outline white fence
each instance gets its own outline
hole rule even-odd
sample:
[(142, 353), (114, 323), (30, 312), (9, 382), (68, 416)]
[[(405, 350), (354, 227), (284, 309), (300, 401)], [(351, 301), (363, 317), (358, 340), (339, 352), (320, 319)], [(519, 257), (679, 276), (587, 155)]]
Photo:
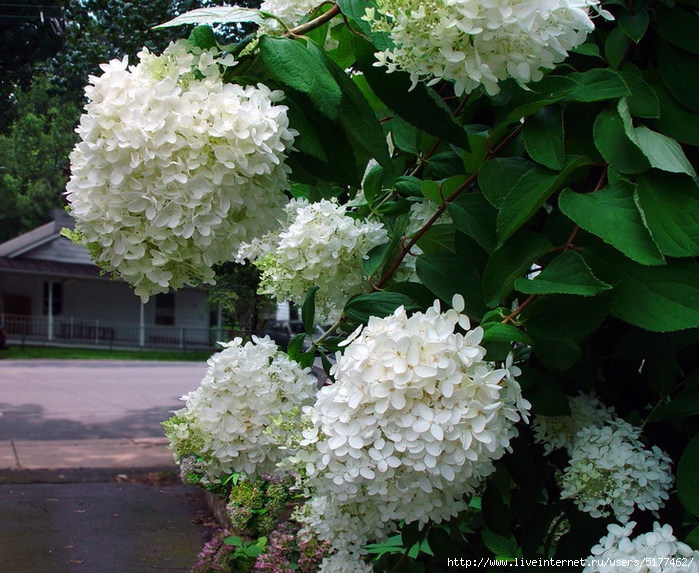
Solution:
[(4, 326), (9, 344), (43, 344), (96, 346), (109, 348), (124, 347), (132, 347), (191, 350), (204, 349), (213, 349), (218, 341), (226, 341), (238, 336), (249, 336), (250, 332), (217, 327), (205, 328), (166, 326), (142, 326), (131, 324), (106, 322), (97, 320), (86, 320), (57, 316), (52, 317), (6, 314), (0, 314), (0, 325)]

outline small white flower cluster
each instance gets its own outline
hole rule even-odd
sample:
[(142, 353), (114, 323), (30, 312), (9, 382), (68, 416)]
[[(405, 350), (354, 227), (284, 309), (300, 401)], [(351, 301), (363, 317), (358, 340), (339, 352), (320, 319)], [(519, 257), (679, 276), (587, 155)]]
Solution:
[(270, 230), (286, 202), (283, 192), (287, 182), (286, 154), (296, 133), (288, 128), (287, 107), (275, 104), (284, 94), (261, 85), (244, 87), (222, 82), (221, 67), (236, 63), (215, 49), (203, 51), (184, 41), (171, 44), (160, 57), (142, 50), (139, 65), (129, 66), (126, 58), (102, 65), (103, 75), (91, 78), (85, 93), (89, 100), (77, 131), (81, 138), (71, 155), (72, 175), (67, 185), (67, 197), (76, 225), (75, 239), (88, 247), (97, 263), (107, 271), (118, 271), (144, 300), (154, 294), (197, 281), (214, 282), (213, 264), (232, 259), (240, 243)]
[(516, 422), (526, 418), (529, 407), (514, 377), (520, 371), (513, 366), (500, 367), (485, 361), (485, 349), (479, 345), (483, 333), (481, 328), (470, 329), (469, 317), (461, 313), (464, 299), (457, 295), (450, 310), (442, 312), (438, 301), (424, 313), (418, 312), (409, 317), (402, 306), (386, 318), (371, 317), (366, 327), (358, 329), (345, 343), (347, 347), (332, 369), (336, 383), (321, 389), (314, 407), (305, 409), (313, 425), (303, 433), (306, 449), (297, 456), (315, 493), (323, 499), (321, 508), (314, 508), (318, 518), (310, 521), (321, 538), (332, 542), (337, 550), (358, 554), (369, 539), (381, 539), (400, 521), (411, 522), (444, 521), (465, 508), (464, 496), (472, 493), (494, 469), (494, 462), (508, 451), (511, 439), (517, 435)]
[[(193, 452), (179, 451), (179, 442), (194, 442), (200, 448), (195, 452), (207, 462), (207, 475), (213, 479), (225, 473), (242, 472), (251, 475), (276, 472), (277, 463), (289, 454), (279, 445), (282, 428), (275, 426), (275, 420), (284, 419), (287, 423), (294, 414), (298, 417), (301, 407), (313, 403), (316, 393), (316, 378), (282, 353), (271, 339), (253, 337), (252, 341), (244, 343), (240, 337), (223, 345), (223, 350), (209, 358), (207, 372), (199, 388), (182, 397), (187, 402), (184, 408), (174, 414), (179, 423), (170, 435), (171, 445), (177, 456)], [(268, 430), (271, 426), (274, 431), (272, 436)], [(293, 432), (290, 424), (286, 431)]]
[(641, 430), (618, 418), (602, 426), (589, 426), (579, 431), (570, 452), (570, 460), (560, 480), (562, 499), (572, 498), (578, 508), (594, 517), (605, 517), (612, 513), (619, 522), (627, 522), (635, 508), (654, 511), (662, 507), (669, 496), (668, 492), (673, 483), (670, 458), (657, 446), (647, 449), (640, 440)]
[(631, 521), (623, 526), (612, 524), (608, 525), (608, 532), (592, 550), (592, 554), (587, 559), (583, 573), (699, 573), (699, 551), (692, 550), (688, 545), (677, 540), (670, 525), (654, 523), (652, 532), (644, 533), (631, 540), (631, 535), (636, 523)]
[(544, 445), (546, 455), (557, 449), (563, 448), (569, 451), (572, 449), (577, 433), (587, 427), (596, 426), (600, 427), (615, 418), (614, 408), (605, 406), (595, 395), (580, 393), (579, 395), (568, 399), (570, 416), (535, 416), (532, 426), (535, 441)]
[(367, 9), (366, 18), (376, 30), (389, 33), (394, 46), (377, 54), (379, 64), (387, 67), (389, 72), (399, 69), (410, 73), (413, 84), (427, 77), (432, 84), (443, 79), (453, 81), (456, 94), (469, 93), (481, 85), (492, 95), (499, 92), (498, 82), (507, 78), (513, 78), (523, 84), (543, 78), (542, 69), (551, 69), (565, 58), (571, 49), (583, 43), (587, 35), (594, 27), (588, 11), (599, 4), (599, 0), (377, 0), (378, 10)]
[[(309, 13), (320, 5), (319, 0), (295, 0), (291, 1), (285, 0), (265, 0), (260, 6), (260, 11), (272, 14), (281, 20), (286, 26), (290, 28), (296, 25)], [(265, 19), (262, 26), (265, 31), (280, 29), (279, 23), (273, 19)]]
[(386, 229), (378, 222), (356, 220), (348, 215), (346, 206), (326, 200), (310, 204), (304, 200), (292, 200), (286, 207), (288, 218), (287, 226), (279, 232), (273, 232), (240, 248), (237, 257), (238, 262), (246, 258), (252, 261), (262, 272), (259, 292), (272, 295), (281, 301), (286, 300), (299, 304), (303, 304), (307, 292), (314, 286), (319, 287), (316, 297), (316, 308), (321, 321), (337, 318), (348, 298), (364, 291), (367, 280), (362, 271), (362, 263), (369, 250), (387, 240), (388, 236)]

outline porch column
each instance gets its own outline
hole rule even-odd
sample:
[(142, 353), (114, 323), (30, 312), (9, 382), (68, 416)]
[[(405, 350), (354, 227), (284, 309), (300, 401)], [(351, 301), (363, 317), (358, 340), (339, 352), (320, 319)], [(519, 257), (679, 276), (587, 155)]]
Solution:
[(48, 300), (47, 309), (47, 337), (48, 341), (52, 341), (53, 339), (54, 324), (53, 293), (54, 282), (50, 280), (48, 281), (47, 296)]
[(145, 309), (144, 311), (145, 305), (141, 300), (140, 305), (140, 309), (139, 332), (139, 346), (145, 346)]
[(217, 318), (216, 339), (214, 342), (222, 341), (222, 322), (223, 316), (222, 305), (220, 300), (217, 305)]

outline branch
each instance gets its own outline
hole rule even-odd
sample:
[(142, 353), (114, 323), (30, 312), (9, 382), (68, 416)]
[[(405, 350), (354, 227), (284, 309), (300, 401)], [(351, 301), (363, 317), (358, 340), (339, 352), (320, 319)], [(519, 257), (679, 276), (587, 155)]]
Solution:
[(283, 35), (288, 36), (301, 36), (321, 26), (331, 20), (337, 15), (340, 14), (340, 9), (337, 4), (333, 4), (333, 6), (326, 12), (314, 19), (289, 30)]

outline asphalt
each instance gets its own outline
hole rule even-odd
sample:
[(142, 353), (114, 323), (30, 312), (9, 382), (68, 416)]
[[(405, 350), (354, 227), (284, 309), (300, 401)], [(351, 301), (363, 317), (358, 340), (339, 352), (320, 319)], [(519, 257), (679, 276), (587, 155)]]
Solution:
[[(198, 385), (204, 366), (196, 364), (119, 363), (74, 361), (24, 362), (0, 360), (0, 573), (143, 573), (155, 571), (189, 572), (200, 550), (216, 525), (201, 489), (181, 484), (176, 474), (177, 468), (158, 423), (181, 404), (177, 398)], [(64, 407), (72, 399), (75, 408)]]

